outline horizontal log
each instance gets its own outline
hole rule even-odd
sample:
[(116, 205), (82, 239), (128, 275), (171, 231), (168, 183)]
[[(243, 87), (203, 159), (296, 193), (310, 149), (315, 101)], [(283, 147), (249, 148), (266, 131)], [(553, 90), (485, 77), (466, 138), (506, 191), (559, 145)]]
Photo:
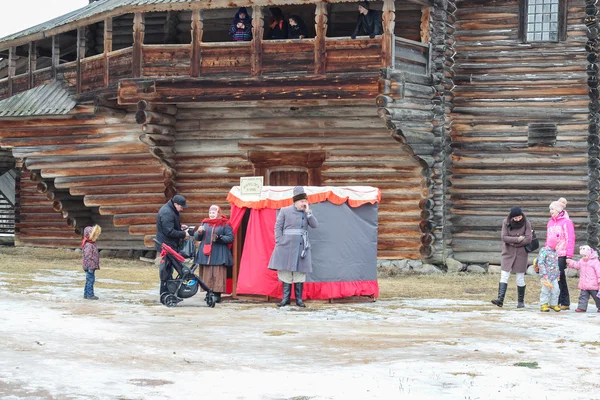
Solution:
[(140, 141), (150, 146), (171, 146), (175, 141), (175, 137), (170, 135), (154, 134), (143, 134), (139, 136)]
[(178, 110), (176, 105), (160, 105), (152, 104), (144, 100), (140, 100), (137, 105), (139, 111), (149, 111), (156, 112), (161, 114), (176, 115)]
[[(282, 78), (274, 77), (251, 78), (234, 80), (228, 79), (187, 79), (166, 81), (156, 80), (152, 86), (152, 91), (144, 93), (141, 83), (131, 80), (120, 81), (119, 92), (119, 100), (120, 104), (136, 103), (140, 100), (146, 100), (157, 103), (190, 102), (224, 100), (241, 100), (264, 99), (266, 92), (269, 99), (288, 98), (356, 98), (365, 96), (372, 98), (377, 94), (377, 73), (363, 74), (350, 73), (345, 75), (323, 76), (295, 76)], [(310, 90), (302, 89), (309, 86)]]
[(176, 121), (176, 118), (172, 116), (167, 114), (163, 114), (151, 111), (145, 111), (141, 110), (136, 113), (136, 122), (139, 124), (145, 124), (168, 125), (175, 125)]

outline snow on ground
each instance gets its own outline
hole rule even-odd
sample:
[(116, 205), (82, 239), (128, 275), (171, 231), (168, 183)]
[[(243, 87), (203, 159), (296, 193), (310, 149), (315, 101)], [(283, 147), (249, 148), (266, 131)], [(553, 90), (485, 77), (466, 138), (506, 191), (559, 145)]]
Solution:
[(249, 399), (272, 400), (295, 399), (600, 399), (600, 380), (597, 373), (600, 363), (600, 315), (591, 304), (587, 314), (568, 312), (539, 313), (537, 305), (531, 304), (524, 310), (500, 309), (479, 301), (419, 300), (402, 299), (355, 304), (310, 304), (308, 309), (293, 307), (278, 309), (274, 304), (231, 302), (218, 304), (214, 309), (206, 307), (201, 293), (170, 310), (157, 303), (157, 291), (97, 289), (100, 301), (83, 301), (81, 275), (58, 270), (54, 278), (61, 284), (54, 290), (33, 294), (11, 293), (0, 277), (0, 399)]

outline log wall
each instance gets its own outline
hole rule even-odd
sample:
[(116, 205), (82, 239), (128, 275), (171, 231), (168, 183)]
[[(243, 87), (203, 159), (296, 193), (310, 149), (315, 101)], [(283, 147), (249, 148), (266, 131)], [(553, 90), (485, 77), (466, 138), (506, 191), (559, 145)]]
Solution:
[[(585, 27), (583, 23), (585, 8), (584, 0), (568, 0), (567, 39), (558, 43), (532, 44), (521, 43), (518, 36), (519, 2), (515, 0), (499, 0), (491, 4), (483, 1), (457, 0), (456, 47), (456, 75), (451, 117), (454, 122), (451, 133), (453, 149), (452, 157), (451, 222), (453, 233), (452, 247), (457, 259), (467, 262), (500, 261), (500, 228), (512, 205), (521, 206), (543, 241), (550, 202), (564, 196), (569, 202), (567, 209), (575, 225), (578, 246), (586, 243), (588, 180), (587, 155), (588, 101), (586, 78)], [(549, 130), (556, 129), (556, 140), (534, 126), (530, 133), (530, 124), (550, 124)]]
[[(144, 249), (143, 236), (129, 236), (130, 231), (135, 235), (136, 219), (116, 218), (121, 214), (144, 213), (155, 213), (166, 200), (164, 193), (166, 179), (164, 168), (148, 150), (148, 146), (140, 141), (141, 128), (135, 121), (135, 114), (99, 106), (95, 114), (81, 113), (61, 118), (45, 118), (5, 120), (0, 128), (0, 146), (12, 147), (13, 156), (23, 160), (27, 173), (21, 180), (19, 238), (23, 244), (58, 246), (71, 246), (73, 238), (87, 225), (99, 221), (97, 214), (115, 219), (114, 224), (121, 229), (113, 229), (106, 246), (112, 248)], [(36, 221), (46, 221), (47, 231), (37, 231), (32, 228)]]
[[(207, 216), (209, 205), (218, 203), (229, 213), (225, 199), (231, 187), (239, 184), (239, 177), (255, 175), (255, 167), (268, 163), (270, 158), (277, 160), (277, 167), (304, 167), (298, 160), (308, 154), (315, 154), (315, 159), (325, 154), (322, 164), (314, 173), (312, 184), (339, 186), (352, 185), (371, 185), (381, 188), (383, 193), (379, 211), (379, 257), (396, 258), (419, 258), (419, 241), (420, 201), (423, 189), (422, 168), (403, 146), (395, 141), (370, 102), (325, 105), (281, 101), (276, 104), (269, 102), (247, 102), (215, 104), (179, 104), (177, 113), (175, 155), (177, 175), (176, 184), (178, 192), (186, 196), (189, 206), (182, 215), (182, 220), (189, 225), (196, 225)], [(144, 235), (154, 235), (155, 213), (137, 214)]]

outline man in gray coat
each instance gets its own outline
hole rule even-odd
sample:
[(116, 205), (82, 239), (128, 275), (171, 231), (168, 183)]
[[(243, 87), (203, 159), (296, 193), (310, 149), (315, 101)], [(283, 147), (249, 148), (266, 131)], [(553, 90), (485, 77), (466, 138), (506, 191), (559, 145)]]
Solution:
[(306, 280), (306, 273), (312, 272), (311, 250), (307, 231), (308, 225), (312, 228), (317, 228), (318, 222), (310, 209), (304, 187), (298, 186), (293, 189), (293, 205), (282, 208), (279, 212), (275, 225), (275, 240), (276, 244), (270, 260), (268, 268), (278, 271), (278, 279), (283, 282), (283, 294), (282, 301), (278, 304), (279, 308), (290, 304), (291, 288), (293, 282), (295, 288), (296, 304), (300, 307), (306, 307), (302, 300), (303, 284)]

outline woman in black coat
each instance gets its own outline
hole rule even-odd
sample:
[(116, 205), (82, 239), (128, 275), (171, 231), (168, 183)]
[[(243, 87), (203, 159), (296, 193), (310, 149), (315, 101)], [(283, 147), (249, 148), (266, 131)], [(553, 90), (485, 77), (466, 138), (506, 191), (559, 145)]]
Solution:
[(303, 20), (299, 16), (293, 15), (289, 17), (288, 23), (289, 21), (288, 30), (288, 39), (304, 39), (307, 35), (307, 31), (306, 26)]
[(282, 10), (278, 7), (272, 7), (270, 9), (272, 16), (272, 21), (269, 25), (269, 34), (268, 39), (274, 40), (279, 39), (288, 39), (288, 26), (287, 22), (284, 17)]

